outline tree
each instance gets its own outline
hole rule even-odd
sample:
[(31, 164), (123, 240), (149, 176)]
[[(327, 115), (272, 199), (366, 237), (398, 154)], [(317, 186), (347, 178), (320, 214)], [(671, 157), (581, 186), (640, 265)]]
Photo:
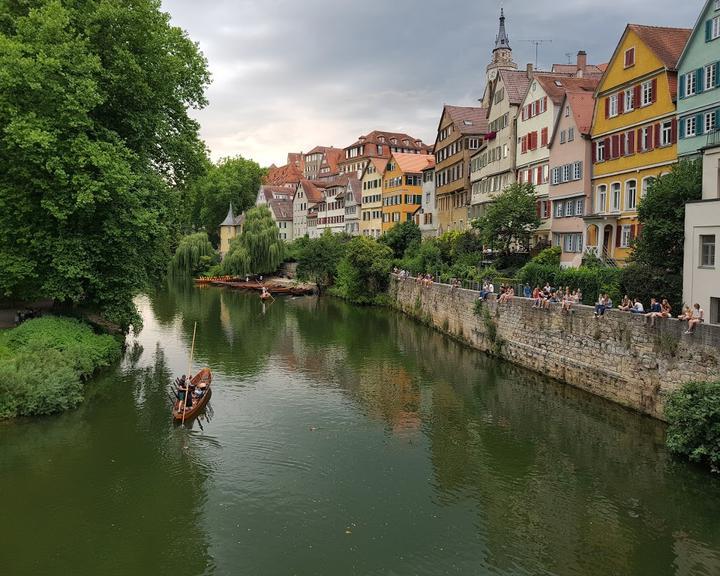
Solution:
[(0, 94), (0, 243), (0, 295), (16, 299), (50, 298), (59, 302), (99, 308), (107, 318), (126, 327), (133, 322), (139, 328), (139, 317), (132, 300), (136, 294), (165, 273), (175, 237), (180, 198), (177, 190), (199, 170), (205, 160), (205, 147), (198, 137), (198, 124), (188, 116), (187, 109), (205, 105), (204, 90), (209, 80), (206, 60), (182, 30), (169, 25), (169, 16), (160, 11), (158, 0), (68, 0), (43, 2), (4, 2), (0, 30), (0, 69), (3, 73)]
[(231, 241), (228, 253), (223, 263), (223, 269), (226, 274), (243, 276), (249, 274), (267, 274), (275, 272), (284, 260), (284, 242), (280, 239), (278, 227), (273, 219), (269, 208), (265, 205), (261, 205), (246, 211), (242, 233)]
[(219, 226), (226, 215), (231, 202), (236, 215), (253, 207), (265, 172), (256, 162), (239, 157), (221, 159), (217, 164), (209, 164), (204, 174), (192, 183), (189, 188), (186, 215), (186, 221), (191, 229), (197, 230), (204, 229), (213, 243), (217, 245), (219, 238)]
[(353, 302), (361, 304), (368, 304), (373, 303), (378, 295), (387, 289), (392, 265), (393, 252), (389, 247), (366, 236), (356, 236), (348, 243), (343, 257), (339, 264), (335, 293)]
[(203, 232), (199, 232), (182, 238), (170, 264), (170, 272), (173, 277), (180, 278), (196, 277), (207, 272), (209, 268), (219, 262), (219, 255), (215, 250), (209, 240), (207, 234)]
[(478, 230), (485, 244), (495, 249), (499, 249), (505, 253), (509, 253), (514, 246), (523, 250), (528, 250), (532, 232), (539, 226), (540, 220), (537, 213), (534, 186), (528, 183), (517, 183), (510, 186), (496, 196), (486, 209), (484, 214), (479, 218), (473, 221), (472, 226)]
[(421, 232), (417, 224), (412, 221), (405, 221), (394, 226), (387, 231), (381, 236), (380, 241), (392, 249), (395, 259), (401, 259), (409, 247), (414, 244), (419, 244), (421, 240)]
[(332, 234), (328, 229), (319, 238), (309, 239), (299, 251), (297, 274), (300, 278), (314, 282), (320, 291), (334, 283), (337, 272), (338, 266), (344, 254), (346, 245), (349, 238), (343, 234), (337, 235)]

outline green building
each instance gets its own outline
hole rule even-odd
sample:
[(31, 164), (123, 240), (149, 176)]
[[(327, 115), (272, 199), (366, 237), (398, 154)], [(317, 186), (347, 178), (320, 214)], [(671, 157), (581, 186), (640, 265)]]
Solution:
[(720, 0), (707, 0), (678, 63), (678, 94), (677, 107), (679, 123), (678, 157), (699, 157), (701, 149), (709, 145), (720, 143), (720, 59)]

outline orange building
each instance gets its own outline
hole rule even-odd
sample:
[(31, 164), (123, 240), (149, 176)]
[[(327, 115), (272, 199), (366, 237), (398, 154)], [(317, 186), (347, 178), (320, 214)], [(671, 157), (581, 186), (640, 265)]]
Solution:
[(394, 153), (389, 160), (384, 175), (382, 190), (382, 229), (384, 233), (398, 223), (412, 220), (414, 214), (420, 207), (422, 202), (423, 170), (434, 163), (434, 156), (423, 154)]

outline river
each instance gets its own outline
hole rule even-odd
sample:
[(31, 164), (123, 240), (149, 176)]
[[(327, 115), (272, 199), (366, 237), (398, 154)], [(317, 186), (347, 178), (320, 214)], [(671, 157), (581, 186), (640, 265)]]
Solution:
[[(355, 308), (335, 299), (295, 298), (263, 305), (256, 296), (211, 288), (173, 287), (137, 301), (145, 322), (143, 331), (129, 337), (125, 359), (89, 382), (87, 401), (77, 410), (58, 417), (0, 423), (0, 566), (6, 575), (333, 575), (696, 575), (720, 575), (720, 479), (668, 455), (662, 424), (581, 392), (473, 351), (412, 320), (387, 310)], [(207, 365), (214, 371), (213, 394), (206, 416), (186, 429), (172, 424), (167, 389), (173, 377), (186, 371), (194, 322), (198, 322), (194, 369)]]

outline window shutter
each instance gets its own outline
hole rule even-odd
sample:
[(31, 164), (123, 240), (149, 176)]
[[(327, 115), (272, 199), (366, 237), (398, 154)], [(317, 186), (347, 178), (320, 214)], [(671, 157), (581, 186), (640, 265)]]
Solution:
[(637, 237), (637, 232), (638, 226), (639, 225), (635, 224), (631, 226), (630, 236), (630, 240), (634, 241)]
[(605, 118), (610, 118), (610, 98), (608, 97), (609, 98), (605, 98)]
[(538, 217), (541, 217), (541, 204), (540, 202), (536, 202), (536, 212)]
[(620, 135), (613, 135), (612, 140), (613, 138), (613, 158), (617, 158), (621, 156), (620, 147)]
[(635, 153), (635, 132), (630, 130), (629, 135), (629, 142), (628, 140), (629, 147), (628, 154), (631, 155)]
[(536, 169), (536, 182), (537, 184), (541, 184), (542, 182), (542, 168), (541, 166)]
[(634, 107), (636, 108), (640, 108), (641, 102), (641, 86), (637, 85), (633, 87), (633, 93)]
[(674, 145), (677, 141), (677, 119), (673, 118), (671, 122), (671, 132), (670, 143)]
[(712, 37), (712, 21), (711, 19), (706, 21), (705, 32), (705, 40), (706, 42), (710, 42)]
[(704, 121), (703, 114), (697, 114), (696, 117), (696, 135), (700, 135), (703, 134), (704, 130)]
[(594, 165), (597, 161), (597, 154), (596, 152), (597, 142), (592, 142), (591, 147), (591, 160)]
[(619, 139), (619, 155), (623, 157), (626, 153), (625, 144), (625, 139), (624, 135), (621, 135)]
[(541, 134), (541, 145), (543, 146), (547, 146), (548, 142), (548, 130), (547, 128), (543, 128)]
[(652, 126), (648, 126), (648, 135), (647, 150), (650, 151), (654, 149), (654, 130)]
[(624, 103), (625, 97), (624, 99), (624, 94), (622, 91), (618, 93), (618, 114), (622, 114), (625, 112), (624, 107)]
[(643, 151), (645, 150), (641, 150), (642, 136), (642, 129), (638, 128), (640, 129), (637, 129), (637, 143), (638, 151)]
[(661, 142), (660, 135), (660, 124), (655, 124), (654, 127), (654, 141), (655, 147), (659, 147)]
[(611, 140), (610, 136), (609, 137), (605, 139), (605, 160), (611, 159), (612, 157)]
[(615, 228), (615, 234), (616, 232), (615, 241), (615, 246), (619, 248), (621, 246), (621, 242), (622, 230), (621, 226), (617, 225)]
[(547, 96), (543, 97), (543, 110), (546, 111), (547, 109)]
[(652, 93), (651, 94), (651, 102), (654, 103), (657, 101), (657, 78), (653, 78), (652, 80), (651, 89)]
[(704, 83), (704, 77), (703, 68), (700, 68), (695, 71), (696, 77), (696, 93), (700, 93), (705, 90)]
[(681, 76), (680, 74), (679, 85), (679, 93), (678, 95), (680, 99), (684, 98), (685, 96), (685, 89), (686, 79), (684, 74), (682, 74)]
[(719, 61), (715, 63), (715, 87), (719, 87), (720, 85), (720, 61)]

